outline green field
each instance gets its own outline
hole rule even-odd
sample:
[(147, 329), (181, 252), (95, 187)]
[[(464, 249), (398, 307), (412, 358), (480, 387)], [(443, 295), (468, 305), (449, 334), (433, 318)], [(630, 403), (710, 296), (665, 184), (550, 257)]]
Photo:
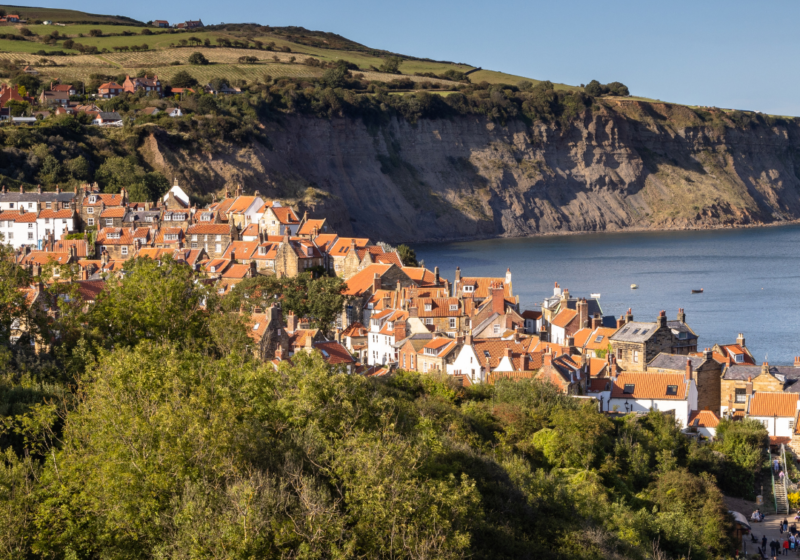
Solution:
[[(134, 73), (139, 69), (153, 70), (166, 80), (180, 70), (187, 70), (202, 82), (215, 78), (255, 80), (268, 75), (274, 77), (319, 77), (324, 70), (305, 65), (303, 61), (311, 57), (327, 63), (342, 59), (356, 65), (367, 80), (389, 81), (401, 77), (376, 71), (385, 61), (387, 55), (337, 36), (287, 28), (219, 29), (183, 30), (171, 33), (151, 27), (152, 35), (141, 35), (142, 28), (133, 20), (126, 20), (111, 16), (94, 16), (80, 12), (34, 8), (14, 8), (6, 5), (7, 13), (21, 12), (22, 17), (68, 21), (92, 20), (124, 22), (130, 25), (88, 24), (70, 24), (63, 26), (27, 25), (36, 36), (24, 41), (0, 40), (0, 57), (35, 66), (44, 77), (66, 80), (87, 80), (90, 74), (103, 73), (112, 75), (124, 72)], [(433, 73), (439, 75), (449, 70), (465, 72), (475, 68), (465, 64), (403, 58), (400, 74), (417, 82), (428, 81), (450, 85), (454, 82), (423, 77), (414, 77), (418, 73)], [(523, 80), (538, 81), (523, 77), (489, 70), (481, 70), (469, 75), (472, 82), (516, 84)], [(47, 45), (40, 38), (54, 31), (82, 45), (96, 47), (100, 51), (95, 55), (79, 55), (78, 51), (63, 48), (63, 38), (53, 45)], [(235, 41), (260, 41), (265, 45), (273, 42), (277, 50), (287, 47), (290, 53), (252, 49), (216, 47), (219, 38)], [(188, 58), (194, 52), (202, 52), (213, 64), (206, 67), (188, 66)], [(181, 46), (180, 42), (191, 39), (209, 40), (214, 47)], [(116, 52), (114, 48), (139, 46), (146, 43), (150, 49), (145, 52)], [(237, 60), (242, 56), (256, 56), (260, 61), (254, 65), (240, 65)], [(0, 26), (0, 33), (19, 33), (20, 26)], [(61, 51), (76, 56), (36, 55), (38, 51), (50, 52)], [(55, 61), (56, 67), (39, 65), (40, 56)], [(89, 37), (90, 30), (100, 29), (104, 35), (99, 37)], [(556, 84), (556, 89), (577, 89), (572, 86)], [(333, 44), (340, 48), (325, 48), (322, 44)], [(124, 37), (122, 32), (135, 33)], [(296, 41), (309, 42), (314, 44), (302, 44)]]
[(47, 8), (5, 5), (0, 5), (0, 9), (5, 10), (7, 14), (14, 14), (19, 15), (24, 19), (32, 20), (36, 19), (41, 20), (50, 20), (57, 22), (90, 21), (97, 22), (110, 22), (135, 24), (140, 22), (124, 16), (115, 16), (92, 14), (74, 10), (51, 8)]

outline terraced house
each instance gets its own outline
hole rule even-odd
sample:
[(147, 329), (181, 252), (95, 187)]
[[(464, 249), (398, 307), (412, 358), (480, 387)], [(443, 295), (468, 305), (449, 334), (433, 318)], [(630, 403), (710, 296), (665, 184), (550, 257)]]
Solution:
[(668, 321), (665, 312), (661, 311), (656, 322), (635, 322), (629, 308), (623, 324), (610, 338), (611, 347), (620, 366), (627, 371), (645, 371), (648, 363), (661, 353), (687, 355), (691, 352), (696, 352), (698, 337), (685, 322), (685, 313), (680, 309), (677, 321)]
[(190, 249), (204, 248), (210, 258), (214, 258), (221, 257), (225, 252), (229, 244), (233, 241), (238, 240), (238, 230), (231, 224), (196, 224), (191, 226), (187, 229), (186, 234)]

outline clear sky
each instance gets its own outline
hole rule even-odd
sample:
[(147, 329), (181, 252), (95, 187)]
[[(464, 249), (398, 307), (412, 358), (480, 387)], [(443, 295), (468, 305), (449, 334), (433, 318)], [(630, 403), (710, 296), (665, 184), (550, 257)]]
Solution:
[(333, 32), (369, 46), (415, 56), (466, 63), (493, 70), (576, 85), (596, 79), (602, 82), (622, 81), (633, 94), (675, 102), (754, 110), (781, 115), (800, 115), (800, 75), (797, 70), (800, 57), (800, 1), (693, 0), (648, 1), (607, 0), (603, 2), (584, 0), (411, 0), (387, 2), (379, 0), (294, 0), (274, 2), (251, 0), (220, 0), (110, 2), (106, 0), (73, 0), (66, 2), (41, 0), (24, 5), (45, 5), (105, 14), (117, 12), (143, 21), (166, 18), (169, 22), (201, 18), (205, 24), (251, 22), (276, 26), (292, 25)]

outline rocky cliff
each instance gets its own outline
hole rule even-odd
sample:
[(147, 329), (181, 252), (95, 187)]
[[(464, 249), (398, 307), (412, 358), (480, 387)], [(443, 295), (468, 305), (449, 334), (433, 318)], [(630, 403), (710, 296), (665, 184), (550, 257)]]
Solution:
[(757, 116), (738, 124), (719, 112), (714, 116), (679, 106), (628, 101), (596, 106), (568, 124), (509, 122), (505, 126), (484, 118), (464, 116), (448, 120), (392, 121), (381, 127), (371, 127), (358, 120), (344, 118), (322, 119), (289, 115), (264, 125), (269, 147), (261, 144), (219, 146), (212, 154), (187, 150), (163, 134), (150, 136), (141, 149), (146, 158), (169, 177), (177, 176), (196, 193), (223, 192), (225, 185), (241, 183), (246, 192), (258, 191), (266, 197), (283, 199), (326, 218), (340, 233), (361, 235), (390, 242), (459, 239), (644, 228), (714, 227), (769, 223), (800, 218), (800, 126), (794, 121), (772, 121)]

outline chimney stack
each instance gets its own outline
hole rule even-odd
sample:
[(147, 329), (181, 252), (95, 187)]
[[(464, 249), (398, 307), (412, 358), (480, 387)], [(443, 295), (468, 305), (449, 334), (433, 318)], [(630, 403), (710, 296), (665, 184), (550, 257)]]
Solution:
[(666, 314), (664, 310), (662, 310), (659, 314), (657, 321), (658, 327), (661, 328), (666, 327), (667, 323)]
[(512, 358), (512, 350), (510, 347), (506, 347), (504, 350), (504, 357), (506, 357), (510, 359)]
[(394, 322), (394, 331), (395, 343), (396, 343), (408, 337), (406, 321), (402, 319), (400, 319)]
[(382, 285), (381, 278), (377, 272), (373, 274), (373, 294), (380, 290)]
[(435, 283), (436, 286), (439, 286), (440, 282), (440, 274), (438, 266), (437, 265), (434, 269)]
[(796, 368), (800, 368), (800, 357), (795, 357), (794, 360), (794, 367)]
[(551, 366), (552, 362), (553, 356), (549, 347), (548, 346), (547, 350), (543, 356), (543, 366)]
[(520, 367), (521, 371), (527, 371), (528, 369), (528, 354), (524, 352), (521, 355), (521, 365)]
[(341, 343), (342, 331), (341, 329), (337, 327), (334, 332), (334, 338), (336, 342)]
[(632, 322), (634, 320), (631, 308), (629, 308), (625, 317), (625, 322), (626, 324)]
[(677, 318), (678, 321), (685, 323), (686, 317), (685, 312), (683, 308), (679, 308)]
[(589, 326), (588, 309), (588, 303), (584, 297), (577, 302), (576, 306), (578, 315), (579, 323), (579, 328), (586, 328)]
[(460, 282), (461, 278), (461, 274), (460, 267), (457, 267), (455, 272), (454, 283), (457, 284)]
[(737, 344), (743, 348), (745, 347), (745, 338), (743, 334), (744, 333), (739, 333), (736, 340)]
[(602, 317), (598, 314), (596, 314), (596, 315), (592, 317), (591, 322), (591, 327), (590, 327), (593, 331), (602, 326)]
[(713, 353), (711, 349), (709, 348), (705, 348), (703, 354), (703, 356), (706, 361), (710, 361), (713, 357)]
[(465, 337), (465, 345), (470, 346), (472, 346), (473, 341), (472, 337), (472, 333), (471, 328), (467, 333)]
[(690, 381), (692, 378), (692, 369), (691, 359), (687, 357), (686, 366), (686, 370), (685, 377), (686, 381)]
[(505, 310), (504, 299), (504, 289), (502, 284), (493, 284), (490, 292), (490, 296), (492, 299), (492, 313), (504, 314)]
[(617, 327), (618, 329), (625, 325), (625, 316), (623, 315), (618, 319), (617, 320)]

